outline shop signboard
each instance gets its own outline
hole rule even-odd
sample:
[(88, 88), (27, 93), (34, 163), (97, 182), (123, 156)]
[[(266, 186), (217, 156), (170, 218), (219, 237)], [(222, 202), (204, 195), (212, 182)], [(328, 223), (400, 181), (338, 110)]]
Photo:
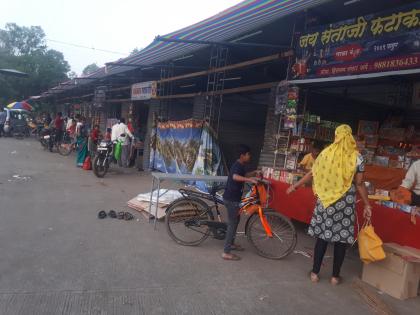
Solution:
[(420, 2), (384, 12), (358, 17), (324, 26), (316, 27), (296, 36), (296, 59), (291, 71), (293, 79), (307, 79), (331, 77), (404, 70), (420, 68)]
[(94, 95), (93, 103), (94, 107), (99, 108), (103, 107), (104, 104), (106, 99), (106, 91), (107, 87), (105, 86), (99, 86), (95, 88)]
[(133, 84), (131, 88), (131, 100), (135, 101), (138, 100), (148, 100), (157, 96), (157, 82), (155, 81), (150, 81), (148, 82), (144, 82)]

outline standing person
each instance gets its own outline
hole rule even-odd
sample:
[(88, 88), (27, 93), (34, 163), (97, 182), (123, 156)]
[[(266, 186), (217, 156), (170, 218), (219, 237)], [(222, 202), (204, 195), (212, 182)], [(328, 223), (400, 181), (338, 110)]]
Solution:
[(130, 145), (129, 147), (130, 142), (129, 139), (133, 139), (133, 135), (132, 134), (125, 123), (125, 119), (121, 118), (119, 123), (113, 126), (112, 131), (112, 141), (120, 141), (122, 142), (122, 146), (121, 159), (120, 164), (124, 167), (128, 167), (128, 161), (130, 154)]
[(363, 159), (357, 150), (356, 143), (353, 137), (351, 128), (347, 125), (341, 125), (336, 129), (334, 143), (322, 151), (316, 160), (311, 172), (307, 173), (299, 182), (289, 187), (287, 193), (289, 194), (313, 178), (313, 190), (318, 199), (308, 230), (308, 234), (316, 238), (313, 266), (310, 276), (311, 282), (318, 282), (320, 269), (328, 244), (334, 244), (334, 257), (331, 284), (336, 285), (340, 283), (340, 271), (344, 260), (347, 245), (354, 242), (355, 205), (356, 199), (356, 190), (358, 191), (364, 204), (364, 219), (371, 218), (371, 210), (365, 185), (363, 181), (364, 163)]
[(66, 130), (68, 130), (72, 125), (74, 120), (72, 116), (69, 116), (67, 120), (66, 126)]
[(4, 125), (6, 121), (7, 115), (8, 114), (4, 111), (0, 112), (0, 138), (3, 134), (4, 136)]
[(45, 119), (45, 123), (49, 125), (48, 126), (50, 125), (52, 121), (51, 114), (47, 113)]
[(300, 168), (302, 168), (306, 171), (310, 171), (315, 161), (322, 149), (323, 148), (321, 143), (319, 142), (314, 142), (311, 147), (311, 149), (309, 153), (305, 155), (299, 164), (298, 164)]
[(76, 162), (78, 167), (82, 167), (88, 153), (87, 140), (86, 132), (85, 119), (81, 117), (76, 126), (76, 146), (77, 158)]
[(251, 161), (251, 157), (250, 148), (245, 145), (240, 145), (237, 160), (232, 166), (230, 170), (227, 183), (223, 197), (224, 204), (227, 210), (228, 218), (228, 224), (223, 255), (222, 253), (222, 258), (226, 260), (239, 260), (240, 257), (231, 253), (231, 250), (244, 250), (241, 246), (234, 244), (236, 232), (240, 219), (240, 215), (239, 211), (240, 207), (239, 205), (243, 192), (243, 187), (245, 182), (256, 184), (257, 180), (248, 177), (253, 175), (256, 172), (246, 173), (245, 166), (247, 164)]
[(62, 113), (60, 112), (58, 112), (55, 119), (54, 120), (54, 126), (56, 134), (56, 142), (60, 142), (62, 140), (63, 136), (64, 119), (62, 117)]
[(402, 182), (401, 187), (402, 187), (407, 191), (411, 191), (411, 195), (412, 205), (416, 206), (420, 206), (420, 160), (418, 160), (413, 163), (412, 164), (408, 170), (404, 179)]
[(91, 144), (89, 150), (91, 154), (91, 155), (95, 153), (97, 148), (98, 143), (100, 139), (101, 135), (99, 128), (99, 125), (95, 125), (90, 134), (90, 140)]

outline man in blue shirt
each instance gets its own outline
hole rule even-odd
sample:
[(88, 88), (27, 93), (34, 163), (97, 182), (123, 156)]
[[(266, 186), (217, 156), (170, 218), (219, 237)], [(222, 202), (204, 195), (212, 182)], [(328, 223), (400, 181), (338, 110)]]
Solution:
[(256, 172), (246, 173), (245, 166), (247, 164), (251, 161), (251, 157), (250, 148), (245, 145), (240, 145), (239, 150), (239, 158), (232, 166), (230, 170), (227, 183), (223, 197), (224, 202), (228, 215), (228, 224), (225, 242), (224, 251), (222, 258), (226, 260), (238, 260), (241, 258), (235, 254), (231, 254), (231, 250), (244, 250), (241, 246), (234, 244), (235, 237), (240, 218), (239, 207), (242, 196), (244, 183), (246, 182), (256, 184), (257, 180), (248, 177), (255, 175)]

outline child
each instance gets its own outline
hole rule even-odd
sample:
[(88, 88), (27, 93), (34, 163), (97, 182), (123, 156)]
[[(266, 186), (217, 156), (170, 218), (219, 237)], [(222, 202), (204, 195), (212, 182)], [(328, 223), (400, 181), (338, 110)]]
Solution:
[(112, 130), (111, 128), (107, 128), (106, 131), (104, 138), (105, 141), (111, 141)]
[(234, 242), (237, 228), (240, 218), (239, 208), (240, 209), (239, 203), (242, 197), (243, 190), (243, 186), (245, 182), (256, 184), (257, 180), (245, 177), (255, 173), (246, 174), (245, 165), (249, 163), (251, 159), (250, 148), (245, 145), (240, 145), (239, 150), (238, 159), (232, 166), (230, 170), (227, 183), (223, 197), (224, 204), (228, 213), (228, 224), (224, 250), (222, 258), (226, 260), (240, 260), (239, 256), (230, 253), (231, 250), (243, 250), (243, 248), (238, 245), (234, 245)]
[(91, 139), (94, 145), (97, 145), (100, 137), (101, 136), (100, 134), (99, 125), (95, 125), (94, 128), (91, 133)]

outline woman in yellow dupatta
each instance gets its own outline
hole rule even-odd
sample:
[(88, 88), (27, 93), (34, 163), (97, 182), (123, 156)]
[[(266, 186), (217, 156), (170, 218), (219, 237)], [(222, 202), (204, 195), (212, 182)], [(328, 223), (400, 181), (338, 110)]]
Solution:
[(371, 210), (366, 189), (363, 180), (364, 162), (356, 147), (356, 143), (352, 135), (352, 128), (347, 125), (341, 125), (335, 130), (335, 142), (322, 151), (316, 160), (311, 171), (304, 176), (300, 181), (289, 188), (288, 194), (313, 179), (313, 190), (318, 199), (307, 234), (317, 238), (314, 253), (313, 268), (310, 277), (312, 282), (318, 282), (322, 261), (329, 243), (334, 243), (334, 254), (333, 271), (331, 282), (334, 286), (340, 282), (340, 271), (345, 255), (347, 244), (354, 243), (354, 232), (356, 189), (365, 204), (364, 217), (371, 217)]

